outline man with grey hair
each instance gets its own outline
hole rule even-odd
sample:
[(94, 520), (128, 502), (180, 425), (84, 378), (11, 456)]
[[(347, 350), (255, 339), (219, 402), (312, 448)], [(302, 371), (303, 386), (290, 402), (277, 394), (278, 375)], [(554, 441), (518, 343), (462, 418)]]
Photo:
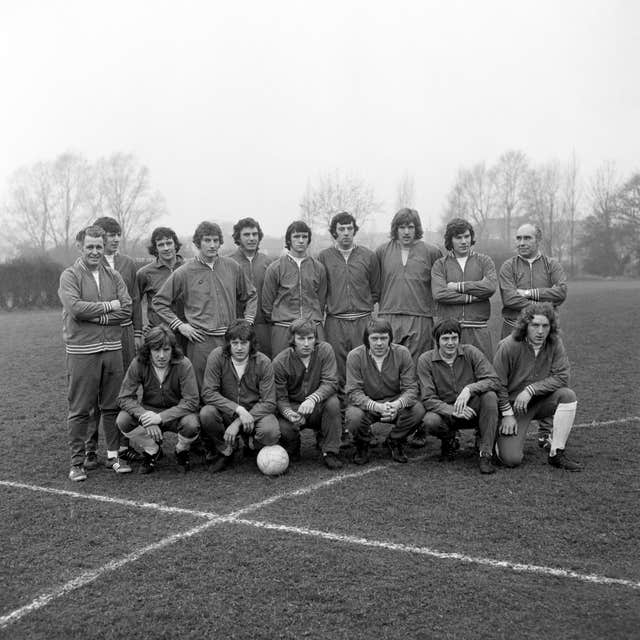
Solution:
[[(563, 267), (558, 260), (545, 256), (540, 249), (542, 234), (540, 227), (531, 223), (525, 223), (516, 230), (516, 246), (517, 254), (503, 263), (499, 273), (499, 286), (503, 304), (502, 313), (503, 318), (502, 339), (511, 334), (521, 311), (533, 302), (549, 302), (556, 308), (565, 301), (567, 293), (567, 280)], [(540, 422), (538, 432), (538, 443), (541, 448), (548, 448), (550, 441), (551, 421), (546, 418)]]

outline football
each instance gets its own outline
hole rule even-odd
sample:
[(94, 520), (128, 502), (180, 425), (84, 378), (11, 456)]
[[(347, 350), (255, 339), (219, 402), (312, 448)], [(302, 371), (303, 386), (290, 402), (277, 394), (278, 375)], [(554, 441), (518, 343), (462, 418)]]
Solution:
[(257, 458), (257, 466), (262, 473), (269, 476), (275, 476), (283, 474), (287, 470), (289, 463), (289, 457), (285, 449), (279, 445), (264, 446), (258, 453)]

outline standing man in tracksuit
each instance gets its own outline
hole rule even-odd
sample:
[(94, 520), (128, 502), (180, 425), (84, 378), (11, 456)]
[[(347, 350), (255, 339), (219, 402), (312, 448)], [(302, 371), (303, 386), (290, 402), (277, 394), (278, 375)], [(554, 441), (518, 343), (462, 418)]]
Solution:
[(274, 259), (259, 251), (259, 247), (264, 235), (259, 223), (251, 217), (239, 219), (233, 228), (233, 239), (238, 248), (230, 257), (238, 262), (244, 274), (253, 284), (257, 293), (257, 309), (254, 326), (258, 350), (271, 358), (271, 346), (270, 325), (265, 321), (262, 309), (262, 289), (267, 267)]
[(374, 306), (379, 297), (380, 277), (379, 263), (373, 251), (355, 243), (354, 239), (359, 228), (353, 216), (345, 211), (335, 215), (330, 222), (329, 231), (335, 241), (335, 245), (320, 252), (318, 259), (324, 265), (327, 275), (327, 287), (325, 331), (327, 341), (332, 345), (336, 358), (341, 392), (343, 392), (346, 378), (346, 360), (348, 352), (362, 343), (362, 337), (371, 317)]
[(285, 234), (286, 253), (270, 264), (266, 271), (262, 294), (262, 309), (266, 320), (271, 323), (271, 344), (273, 357), (288, 347), (290, 338), (289, 328), (294, 321), (301, 318), (308, 319), (315, 323), (318, 340), (324, 340), (323, 320), (327, 289), (326, 269), (321, 262), (307, 254), (312, 236), (311, 228), (303, 220), (296, 220), (289, 225)]
[[(171, 274), (153, 300), (153, 305), (160, 318), (174, 330), (179, 332), (188, 340), (187, 355), (193, 366), (200, 391), (208, 356), (215, 347), (225, 345), (225, 333), (236, 317), (237, 311), (244, 309), (244, 319), (253, 324), (257, 308), (257, 294), (251, 282), (246, 278), (237, 262), (230, 258), (219, 256), (219, 249), (223, 242), (223, 236), (219, 225), (205, 220), (199, 224), (194, 233), (193, 242), (198, 249), (198, 254)], [(183, 300), (185, 321), (181, 320), (174, 311), (174, 303), (179, 300)]]
[[(536, 225), (528, 223), (519, 227), (516, 232), (517, 255), (504, 262), (499, 271), (499, 283), (503, 306), (502, 313), (503, 319), (502, 338), (509, 336), (516, 325), (520, 312), (532, 302), (550, 302), (556, 310), (566, 299), (567, 291), (567, 279), (562, 266), (558, 260), (546, 256), (539, 250), (542, 237), (541, 229)], [(538, 443), (541, 448), (548, 449), (550, 445), (551, 419), (545, 418), (538, 423)]]
[(488, 326), (491, 310), (490, 299), (497, 289), (497, 276), (494, 262), (489, 256), (473, 251), (472, 247), (475, 243), (475, 235), (473, 227), (468, 221), (456, 217), (447, 224), (444, 237), (444, 243), (447, 254), (435, 262), (431, 272), (431, 285), (433, 296), (438, 304), (438, 314), (441, 319), (453, 319), (458, 321), (461, 329), (460, 342), (464, 344), (470, 344), (481, 350), (491, 363), (493, 356), (493, 341)]
[(112, 467), (118, 474), (132, 471), (127, 461), (118, 459), (120, 433), (116, 425), (118, 394), (123, 377), (121, 326), (131, 315), (131, 299), (121, 275), (103, 262), (105, 231), (96, 225), (83, 229), (77, 236), (82, 256), (61, 274), (58, 294), (63, 307), (63, 337), (67, 356), (68, 404), (68, 426), (71, 455), (70, 481), (82, 481), (87, 478), (85, 466), (85, 443), (90, 412), (98, 398), (102, 418), (108, 457), (114, 461)]

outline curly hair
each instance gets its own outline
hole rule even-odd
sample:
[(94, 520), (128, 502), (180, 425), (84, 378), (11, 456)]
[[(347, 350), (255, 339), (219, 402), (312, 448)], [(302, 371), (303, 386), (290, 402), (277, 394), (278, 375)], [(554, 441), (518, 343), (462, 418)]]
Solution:
[(182, 246), (174, 230), (168, 227), (156, 227), (152, 232), (149, 244), (147, 248), (149, 254), (155, 257), (158, 257), (158, 252), (156, 244), (159, 239), (166, 238), (173, 240), (176, 252), (178, 252)]
[(389, 335), (389, 343), (393, 342), (393, 330), (390, 322), (385, 319), (378, 318), (376, 319), (372, 319), (367, 325), (363, 334), (363, 344), (368, 348), (370, 347), (369, 340), (369, 336), (374, 333), (385, 333)]
[(395, 214), (391, 222), (390, 236), (392, 240), (398, 240), (398, 227), (404, 225), (413, 224), (415, 228), (415, 239), (418, 240), (422, 238), (424, 233), (421, 221), (417, 210), (408, 208), (402, 208)]
[(85, 237), (88, 236), (94, 238), (102, 238), (104, 242), (106, 233), (103, 227), (93, 224), (80, 230), (76, 235), (75, 240), (81, 245), (83, 245)]
[(345, 211), (337, 213), (333, 216), (330, 222), (329, 230), (331, 235), (334, 239), (337, 238), (337, 224), (344, 225), (353, 224), (354, 230), (354, 235), (356, 234), (359, 228), (353, 215)]
[(259, 242), (263, 240), (264, 234), (259, 223), (255, 219), (251, 217), (246, 217), (239, 220), (234, 224), (233, 229), (232, 237), (236, 245), (240, 245), (240, 237), (241, 231), (245, 228), (256, 228), (258, 231), (258, 236)]
[(151, 351), (164, 347), (171, 347), (171, 360), (178, 360), (183, 357), (183, 353), (178, 345), (173, 331), (167, 325), (159, 325), (149, 330), (144, 339), (144, 343), (138, 352), (137, 358), (140, 363), (146, 365), (150, 363), (151, 359)]
[(471, 246), (475, 245), (475, 234), (473, 226), (467, 220), (460, 218), (454, 218), (446, 226), (444, 237), (444, 243), (445, 249), (449, 251), (453, 250), (452, 239), (455, 236), (461, 235), (468, 231), (470, 232), (471, 240)]
[(311, 228), (302, 220), (296, 220), (289, 225), (286, 230), (285, 235), (285, 245), (286, 249), (291, 249), (291, 237), (293, 233), (307, 233), (308, 235), (309, 244), (311, 243), (312, 233)]
[(192, 240), (196, 247), (200, 248), (202, 238), (205, 236), (218, 236), (220, 246), (224, 245), (224, 238), (220, 226), (216, 223), (206, 221), (202, 221), (197, 227), (194, 233)]
[(230, 347), (233, 340), (249, 341), (250, 345), (249, 355), (254, 355), (257, 351), (257, 340), (254, 327), (247, 321), (243, 319), (237, 319), (230, 324), (225, 333), (224, 337), (225, 341), (224, 352), (228, 357), (231, 357), (231, 351)]
[(515, 327), (512, 332), (512, 336), (516, 341), (521, 342), (525, 340), (527, 336), (527, 330), (535, 315), (543, 315), (549, 320), (550, 328), (549, 334), (547, 340), (554, 343), (560, 332), (557, 314), (552, 304), (548, 302), (534, 302), (522, 309), (517, 319)]

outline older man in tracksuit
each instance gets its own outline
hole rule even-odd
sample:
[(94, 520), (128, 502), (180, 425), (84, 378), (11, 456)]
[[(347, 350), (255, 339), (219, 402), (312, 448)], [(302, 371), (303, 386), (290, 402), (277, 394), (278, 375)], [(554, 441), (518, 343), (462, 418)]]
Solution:
[(68, 426), (71, 455), (70, 481), (81, 481), (87, 478), (85, 467), (85, 441), (90, 413), (97, 397), (102, 415), (108, 458), (114, 460), (112, 467), (118, 474), (132, 471), (125, 460), (118, 460), (120, 433), (116, 425), (117, 398), (123, 376), (121, 324), (130, 318), (132, 302), (123, 279), (118, 273), (103, 262), (105, 235), (102, 227), (90, 226), (79, 233), (77, 239), (81, 247), (81, 257), (61, 274), (58, 294), (63, 306), (63, 336), (67, 357), (68, 403)]

